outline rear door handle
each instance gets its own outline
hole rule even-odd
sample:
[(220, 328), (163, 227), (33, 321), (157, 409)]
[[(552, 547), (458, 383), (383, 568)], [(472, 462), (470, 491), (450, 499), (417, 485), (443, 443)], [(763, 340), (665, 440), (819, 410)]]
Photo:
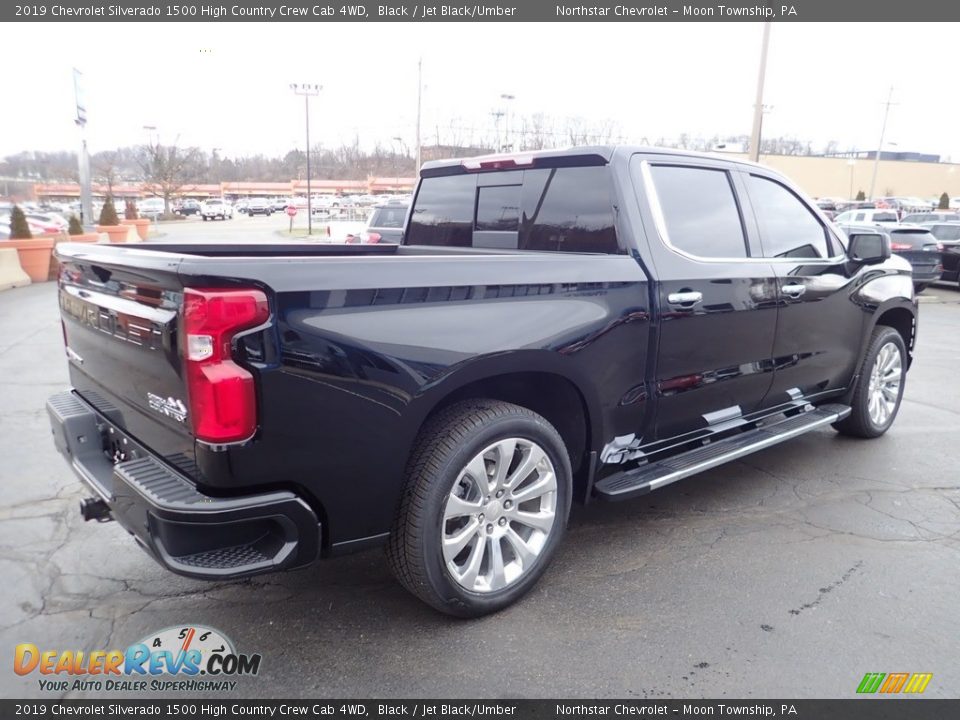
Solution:
[(685, 291), (685, 292), (668, 293), (667, 299), (670, 304), (685, 307), (690, 307), (702, 301), (702, 293), (697, 291)]
[(788, 284), (781, 287), (781, 291), (788, 296), (795, 298), (799, 297), (804, 294), (806, 290), (806, 286), (802, 284)]

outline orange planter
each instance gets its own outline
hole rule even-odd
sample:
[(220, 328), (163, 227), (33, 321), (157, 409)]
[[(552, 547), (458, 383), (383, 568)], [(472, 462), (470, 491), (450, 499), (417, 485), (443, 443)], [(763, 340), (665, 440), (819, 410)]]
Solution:
[(33, 282), (47, 281), (52, 254), (52, 250), (57, 236), (39, 236), (29, 239), (0, 241), (0, 247), (13, 248), (17, 249), (21, 266)]
[(120, 221), (122, 225), (135, 225), (138, 234), (141, 240), (148, 240), (150, 220), (146, 218), (139, 218), (134, 220), (123, 219)]
[(111, 243), (124, 243), (130, 228), (126, 225), (97, 225), (97, 231), (101, 233), (107, 233)]
[(68, 235), (67, 238), (60, 241), (66, 243), (97, 243), (99, 239), (99, 233), (82, 233), (84, 234), (72, 235)]

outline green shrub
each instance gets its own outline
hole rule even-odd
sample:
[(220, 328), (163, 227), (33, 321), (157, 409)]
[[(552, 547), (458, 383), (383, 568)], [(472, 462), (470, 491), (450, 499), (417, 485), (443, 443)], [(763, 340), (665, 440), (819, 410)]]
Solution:
[(865, 194), (863, 190), (859, 190), (857, 194), (855, 199), (858, 201), (864, 201), (866, 198)]
[(138, 219), (138, 213), (136, 205), (133, 200), (127, 199), (125, 203), (124, 215), (126, 220), (134, 220)]
[(80, 221), (77, 215), (71, 215), (69, 220), (68, 231), (69, 235), (79, 235), (84, 234), (84, 230)]
[(10, 239), (29, 239), (33, 237), (25, 216), (21, 208), (15, 205), (11, 211), (10, 222)]
[(943, 192), (939, 200), (938, 209), (943, 210), (949, 209), (950, 203), (950, 199), (947, 193)]
[(105, 226), (120, 225), (119, 220), (113, 201), (112, 197), (108, 197), (104, 203), (99, 218), (99, 224)]

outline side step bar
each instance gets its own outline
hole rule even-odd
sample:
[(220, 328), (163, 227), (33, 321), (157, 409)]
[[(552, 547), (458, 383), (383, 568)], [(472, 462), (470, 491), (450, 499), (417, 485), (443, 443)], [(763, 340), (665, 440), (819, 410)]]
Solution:
[(827, 404), (795, 416), (758, 428), (655, 462), (609, 476), (597, 482), (594, 488), (595, 495), (604, 500), (616, 501), (634, 498), (679, 480), (788, 440), (823, 426), (834, 423), (847, 417), (852, 410), (849, 406), (837, 404)]

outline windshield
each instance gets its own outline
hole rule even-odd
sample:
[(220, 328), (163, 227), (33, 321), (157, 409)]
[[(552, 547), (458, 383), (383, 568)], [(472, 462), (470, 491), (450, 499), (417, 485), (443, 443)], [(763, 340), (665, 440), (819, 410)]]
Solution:
[(376, 209), (370, 220), (370, 227), (391, 228), (403, 229), (407, 210), (407, 206), (397, 206), (395, 207), (384, 207)]
[(874, 213), (871, 219), (875, 222), (897, 222), (898, 220), (896, 213), (888, 213), (882, 212), (880, 213)]
[(957, 224), (941, 225), (934, 226), (931, 230), (931, 232), (937, 239), (950, 241), (955, 240), (960, 240), (960, 223)]

